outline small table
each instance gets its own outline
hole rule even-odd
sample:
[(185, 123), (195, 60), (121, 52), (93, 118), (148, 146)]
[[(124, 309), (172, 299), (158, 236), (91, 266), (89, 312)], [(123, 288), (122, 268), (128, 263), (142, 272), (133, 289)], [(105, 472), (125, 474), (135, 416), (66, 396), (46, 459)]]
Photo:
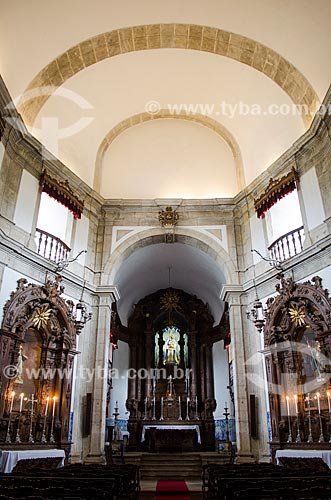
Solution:
[(279, 458), (283, 457), (306, 458), (322, 458), (325, 463), (331, 468), (331, 451), (325, 450), (297, 450), (276, 450), (276, 463), (279, 464)]
[(65, 454), (64, 450), (54, 449), (47, 449), (43, 450), (0, 450), (0, 473), (10, 473), (13, 469), (19, 460), (35, 459), (40, 458), (44, 458), (61, 457), (62, 459), (60, 466), (64, 465)]

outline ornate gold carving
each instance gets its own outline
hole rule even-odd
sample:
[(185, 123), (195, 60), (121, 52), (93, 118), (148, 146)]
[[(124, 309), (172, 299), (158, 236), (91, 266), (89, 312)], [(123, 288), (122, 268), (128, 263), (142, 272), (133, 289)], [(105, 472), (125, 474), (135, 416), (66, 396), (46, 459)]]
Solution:
[(177, 224), (179, 217), (177, 211), (172, 209), (172, 207), (168, 206), (165, 210), (159, 211), (159, 220), (161, 223), (162, 227), (168, 228), (171, 227), (175, 227)]
[(37, 309), (35, 313), (35, 315), (33, 319), (33, 324), (38, 330), (43, 327), (45, 327), (49, 320), (52, 313), (51, 309), (49, 308), (49, 304), (44, 304), (44, 305)]
[(305, 312), (302, 306), (298, 306), (296, 303), (292, 303), (290, 307), (288, 308), (288, 312), (291, 319), (292, 323), (295, 323), (296, 326), (301, 326), (305, 325)]
[(258, 217), (262, 217), (273, 205), (287, 194), (293, 191), (296, 187), (296, 183), (298, 180), (298, 175), (294, 168), (288, 173), (288, 174), (279, 179), (275, 179), (271, 178), (267, 187), (265, 191), (254, 203), (255, 208)]
[(179, 304), (180, 300), (179, 296), (176, 292), (172, 290), (169, 290), (165, 292), (165, 294), (160, 298), (161, 308), (162, 310), (166, 310), (170, 311), (173, 310), (177, 311), (181, 309), (181, 307)]

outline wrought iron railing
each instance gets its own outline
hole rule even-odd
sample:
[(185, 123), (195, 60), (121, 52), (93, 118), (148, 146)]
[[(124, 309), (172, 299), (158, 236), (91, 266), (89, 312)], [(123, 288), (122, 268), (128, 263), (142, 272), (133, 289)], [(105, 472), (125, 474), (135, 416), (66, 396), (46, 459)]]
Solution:
[(301, 226), (293, 230), (280, 237), (271, 244), (268, 248), (271, 257), (274, 261), (281, 262), (299, 253), (303, 250), (304, 232), (304, 228), (305, 227)]
[(69, 254), (71, 249), (59, 238), (41, 229), (36, 228), (37, 252), (41, 255), (50, 260), (56, 262), (63, 260), (67, 260)]

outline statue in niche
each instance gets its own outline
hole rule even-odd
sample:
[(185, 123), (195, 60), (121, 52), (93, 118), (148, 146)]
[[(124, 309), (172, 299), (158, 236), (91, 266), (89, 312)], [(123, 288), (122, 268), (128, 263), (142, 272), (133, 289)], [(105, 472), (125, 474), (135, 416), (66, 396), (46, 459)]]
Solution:
[(174, 332), (171, 330), (169, 333), (168, 339), (166, 341), (164, 345), (164, 357), (163, 364), (166, 365), (175, 365), (179, 364), (179, 348), (178, 341), (176, 340)]
[(23, 372), (23, 362), (29, 358), (23, 354), (23, 347), (24, 346), (20, 345), (19, 350), (19, 352), (16, 365), (16, 375), (14, 383), (17, 384), (23, 384), (22, 374)]

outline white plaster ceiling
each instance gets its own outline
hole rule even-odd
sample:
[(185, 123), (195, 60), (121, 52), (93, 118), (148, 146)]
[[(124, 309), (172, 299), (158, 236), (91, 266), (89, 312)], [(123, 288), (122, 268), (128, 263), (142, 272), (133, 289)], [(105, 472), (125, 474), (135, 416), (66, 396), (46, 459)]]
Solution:
[(128, 318), (132, 312), (135, 304), (141, 299), (159, 289), (168, 288), (169, 284), (169, 266), (170, 268), (170, 287), (182, 289), (186, 292), (195, 295), (205, 303), (208, 303), (216, 324), (219, 323), (225, 305), (220, 299), (220, 293), (222, 286), (225, 282), (225, 277), (216, 262), (208, 255), (199, 249), (186, 245), (178, 243), (171, 244), (159, 243), (142, 248), (137, 250), (126, 259), (121, 266), (113, 282), (118, 286), (122, 298), (117, 303), (119, 315), (123, 324), (127, 325)]
[[(104, 138), (113, 127), (132, 116), (144, 112), (147, 101), (158, 100), (163, 108), (170, 104), (217, 104), (224, 102), (233, 105), (241, 102), (250, 106), (257, 104), (262, 107), (262, 116), (235, 113), (234, 117), (216, 111), (208, 115), (226, 127), (237, 142), (242, 156), (245, 180), (247, 184), (264, 170), (304, 132), (303, 122), (299, 116), (263, 113), (269, 104), (292, 104), (288, 95), (265, 75), (237, 61), (209, 53), (177, 49), (162, 49), (129, 53), (105, 60), (86, 68), (67, 80), (59, 90), (70, 90), (90, 104), (92, 108), (82, 110), (68, 99), (52, 96), (41, 109), (36, 125), (43, 119), (58, 120), (60, 128), (74, 124), (82, 117), (91, 118), (91, 123), (77, 132), (56, 141), (50, 140), (49, 127), (43, 135), (39, 130), (31, 130), (55, 154), (86, 182), (93, 187), (97, 151)], [(70, 47), (91, 37), (113, 29), (152, 23), (189, 23), (216, 27), (251, 38), (273, 49), (297, 68), (309, 82), (322, 101), (331, 80), (331, 48), (329, 22), (331, 15), (331, 2), (327, 0), (209, 0), (170, 0), (166, 2), (159, 0), (123, 0), (119, 2), (112, 0), (77, 0), (50, 2), (35, 0), (26, 2), (2, 2), (0, 24), (0, 72), (13, 98), (21, 95), (39, 71)], [(187, 173), (180, 179), (173, 176), (173, 192), (180, 197), (190, 197), (187, 183), (192, 181), (192, 191), (198, 199), (210, 196), (233, 196), (236, 189), (231, 158), (227, 163), (220, 153), (220, 172), (216, 168), (215, 154), (217, 147), (206, 148), (205, 162), (202, 166), (193, 146), (178, 164), (184, 137), (176, 144), (178, 124), (170, 122), (138, 125), (120, 135), (110, 146), (103, 160), (101, 194), (106, 197), (129, 198), (159, 197), (158, 152), (167, 146), (167, 141), (172, 143), (172, 156), (166, 161), (174, 167)], [(184, 142), (189, 145), (191, 140), (208, 146), (207, 134), (201, 125), (192, 123), (186, 126), (187, 135)], [(196, 174), (201, 168), (208, 173), (209, 181), (216, 186), (213, 192), (205, 188)], [(138, 164), (132, 163), (132, 144), (136, 145), (140, 140), (143, 151), (137, 151)], [(110, 182), (125, 170), (125, 181), (115, 187)], [(147, 143), (150, 148), (149, 164), (143, 162)], [(135, 177), (138, 169), (141, 179), (148, 179), (148, 189)], [(222, 137), (216, 136), (220, 151), (225, 151)], [(163, 138), (153, 142), (149, 139), (158, 132)], [(227, 177), (228, 186), (220, 181), (220, 176)], [(156, 166), (152, 175), (148, 175), (153, 162)]]

